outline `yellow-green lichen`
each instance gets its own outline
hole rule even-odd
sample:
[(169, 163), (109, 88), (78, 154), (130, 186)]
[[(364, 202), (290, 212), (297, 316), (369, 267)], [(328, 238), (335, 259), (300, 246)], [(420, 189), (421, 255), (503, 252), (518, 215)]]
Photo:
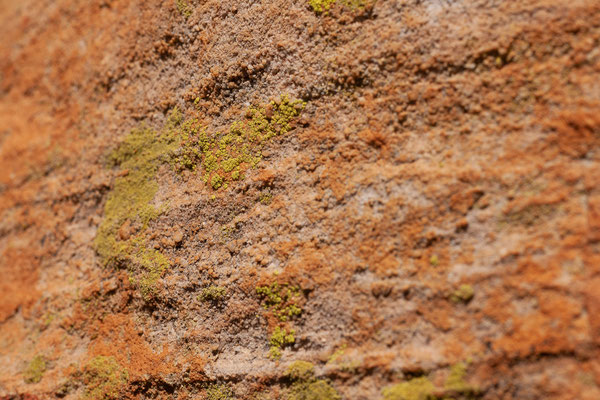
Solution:
[(454, 303), (461, 303), (459, 302), (468, 303), (474, 296), (474, 290), (472, 286), (467, 284), (462, 284), (459, 288), (454, 291), (450, 296), (450, 300)]
[(284, 328), (277, 326), (274, 330), (269, 340), (270, 348), (270, 357), (274, 359), (279, 359), (281, 356), (281, 348), (287, 345), (295, 344), (295, 330), (292, 329), (288, 330)]
[(212, 188), (216, 190), (222, 187), (223, 185), (223, 181), (224, 181), (223, 177), (217, 173), (212, 176), (211, 183)]
[(460, 362), (450, 367), (450, 372), (445, 382), (444, 387), (445, 391), (448, 392), (462, 394), (470, 394), (478, 392), (476, 388), (465, 381), (466, 372), (467, 364), (463, 362)]
[(346, 352), (347, 344), (343, 344), (328, 358), (327, 363), (328, 364), (337, 362), (345, 353)]
[(262, 151), (266, 143), (275, 137), (288, 133), (292, 128), (292, 120), (298, 116), (305, 106), (304, 102), (300, 100), (290, 100), (285, 94), (278, 101), (273, 101), (265, 106), (250, 107), (246, 113), (246, 119), (234, 122), (226, 132), (208, 132), (197, 119), (190, 119), (182, 123), (177, 131), (180, 148), (173, 160), (177, 169), (201, 170), (203, 180), (215, 190), (222, 188), (227, 188), (229, 182), (244, 179), (244, 173), (247, 169), (256, 167), (262, 158)]
[(176, 0), (176, 5), (177, 9), (181, 15), (182, 15), (186, 18), (190, 17), (192, 14), (193, 9), (190, 5), (187, 0)]
[(321, 13), (328, 10), (335, 4), (337, 0), (309, 0), (310, 5), (316, 13)]
[(129, 255), (133, 265), (137, 267), (135, 272), (139, 277), (132, 277), (132, 282), (138, 286), (143, 296), (148, 297), (154, 293), (157, 282), (170, 264), (168, 260), (159, 250), (148, 247), (145, 237), (137, 236), (134, 239), (130, 240)]
[(347, 345), (343, 344), (340, 348), (333, 353), (328, 359), (327, 364), (333, 368), (335, 368), (347, 373), (354, 374), (359, 367), (361, 366), (361, 362), (358, 360), (347, 359), (349, 358), (345, 355)]
[(230, 387), (224, 384), (210, 384), (206, 390), (206, 400), (232, 400), (234, 395)]
[(220, 300), (226, 295), (227, 291), (224, 287), (216, 286), (213, 285), (209, 287), (204, 289), (203, 289), (202, 293), (200, 296), (201, 299), (205, 301), (218, 301)]
[(132, 275), (132, 281), (136, 282), (145, 296), (152, 292), (158, 279), (169, 265), (168, 259), (157, 250), (147, 247), (144, 233), (149, 223), (161, 213), (161, 209), (151, 204), (158, 189), (156, 174), (160, 165), (168, 160), (169, 156), (177, 147), (177, 143), (173, 138), (173, 131), (181, 121), (181, 113), (176, 109), (171, 113), (167, 122), (160, 134), (146, 127), (134, 128), (115, 151), (109, 154), (107, 161), (108, 167), (118, 167), (121, 171), (115, 181), (104, 208), (104, 218), (98, 229), (94, 242), (94, 246), (104, 266), (128, 266)]
[(30, 362), (24, 372), (24, 381), (27, 383), (36, 383), (40, 382), (47, 367), (45, 358), (40, 355), (36, 355)]
[(467, 363), (461, 362), (450, 367), (450, 369), (443, 388), (436, 387), (429, 378), (423, 376), (416, 378), (385, 388), (382, 392), (384, 400), (445, 400), (474, 398), (478, 396), (479, 392), (477, 388), (469, 384), (465, 380)]
[(309, 5), (312, 7), (313, 11), (319, 14), (326, 12), (329, 10), (338, 2), (351, 9), (360, 9), (364, 8), (367, 4), (372, 3), (377, 0), (309, 0)]
[(309, 362), (300, 360), (292, 363), (288, 368), (285, 375), (294, 381), (299, 380), (307, 380), (311, 378), (314, 374), (314, 365)]
[(384, 400), (431, 400), (435, 399), (434, 393), (436, 389), (433, 383), (426, 377), (419, 377), (383, 389), (382, 393)]
[(225, 243), (225, 241), (231, 240), (237, 229), (237, 227), (235, 221), (232, 223), (227, 225), (223, 225), (221, 228), (221, 236), (222, 234), (221, 241), (223, 243)]
[(317, 379), (314, 375), (314, 367), (312, 363), (304, 361), (296, 361), (289, 366), (286, 375), (293, 383), (288, 392), (287, 400), (340, 400), (341, 398), (337, 391), (331, 385), (327, 380), (321, 379)]
[(85, 367), (83, 373), (83, 382), (85, 386), (83, 400), (109, 400), (122, 398), (121, 393), (128, 380), (128, 372), (118, 364), (114, 357), (98, 356), (90, 361)]
[(336, 390), (332, 387), (330, 383), (325, 380), (313, 380), (315, 381), (303, 382), (299, 382), (293, 385), (288, 396), (288, 400), (340, 400), (341, 397)]
[(296, 286), (281, 285), (276, 282), (268, 286), (260, 286), (256, 288), (256, 292), (261, 298), (265, 309), (271, 311), (280, 321), (284, 322), (292, 318), (301, 314), (302, 310), (297, 304), (300, 294), (300, 288)]
[(429, 261), (431, 266), (437, 267), (439, 264), (439, 257), (435, 254), (431, 256)]
[(259, 201), (263, 204), (265, 205), (269, 205), (271, 203), (273, 196), (273, 195), (270, 191), (266, 190), (264, 191), (262, 191), (259, 197)]

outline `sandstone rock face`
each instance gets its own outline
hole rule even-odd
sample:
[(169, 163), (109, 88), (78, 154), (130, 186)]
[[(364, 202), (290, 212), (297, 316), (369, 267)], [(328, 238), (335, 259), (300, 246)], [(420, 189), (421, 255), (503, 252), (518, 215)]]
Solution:
[(240, 0), (0, 0), (0, 399), (366, 399), (373, 400), (476, 399), (600, 399), (600, 2), (593, 0)]

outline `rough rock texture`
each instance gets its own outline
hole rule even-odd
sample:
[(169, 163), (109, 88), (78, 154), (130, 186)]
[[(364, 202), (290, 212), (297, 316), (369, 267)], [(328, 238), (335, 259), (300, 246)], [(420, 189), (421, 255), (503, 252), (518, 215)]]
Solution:
[[(600, 399), (600, 2), (593, 0), (380, 0), (376, 1), (241, 0), (0, 0), (0, 399), (386, 399)], [(123, 251), (110, 263), (98, 254), (97, 232), (109, 216), (107, 202), (134, 172), (107, 161), (134, 128), (144, 126), (156, 137), (172, 122), (175, 139), (186, 133), (181, 123), (193, 119), (209, 133), (226, 132), (235, 121), (250, 121), (250, 107), (259, 107), (268, 121), (283, 94), (306, 103), (290, 121), (290, 130), (265, 141), (259, 163), (242, 162), (240, 177), (215, 186), (200, 157), (183, 169), (172, 158), (182, 154), (182, 141), (169, 142), (169, 151), (155, 159), (148, 182), (158, 185), (147, 206), (157, 213), (144, 224), (134, 211), (113, 236)], [(147, 256), (149, 265), (164, 256), (169, 266), (154, 271), (141, 260)], [(140, 281), (152, 272), (158, 274), (145, 292)], [(173, 109), (182, 111), (173, 123)]]

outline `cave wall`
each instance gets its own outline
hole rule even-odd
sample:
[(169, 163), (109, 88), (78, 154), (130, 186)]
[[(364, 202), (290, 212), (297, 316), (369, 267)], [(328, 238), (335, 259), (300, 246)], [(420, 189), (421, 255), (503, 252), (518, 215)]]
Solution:
[(372, 400), (479, 399), (600, 399), (600, 3), (593, 0), (260, 0), (87, 0), (0, 0), (0, 399), (367, 399)]

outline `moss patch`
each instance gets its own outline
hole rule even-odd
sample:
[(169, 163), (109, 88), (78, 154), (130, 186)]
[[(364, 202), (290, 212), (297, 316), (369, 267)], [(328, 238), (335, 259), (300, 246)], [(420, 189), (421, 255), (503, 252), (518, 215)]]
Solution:
[(206, 400), (228, 400), (233, 399), (234, 394), (230, 387), (224, 384), (211, 384), (206, 390)]
[(273, 195), (269, 190), (266, 190), (262, 191), (259, 197), (260, 204), (261, 203), (265, 205), (269, 205), (271, 203), (273, 196)]
[(179, 13), (186, 18), (190, 17), (192, 14), (193, 10), (191, 6), (188, 2), (187, 0), (176, 0), (176, 7)]
[(216, 286), (213, 285), (209, 287), (204, 289), (203, 289), (202, 293), (200, 296), (201, 299), (205, 301), (218, 301), (220, 300), (226, 295), (227, 291), (224, 287)]
[(458, 399), (469, 399), (478, 397), (478, 389), (465, 381), (467, 364), (462, 362), (456, 364), (451, 367), (443, 388), (436, 387), (428, 378), (424, 376), (412, 379), (386, 388), (382, 391), (384, 400), (434, 400), (441, 399), (445, 400)]
[(301, 293), (300, 288), (296, 286), (281, 285), (276, 282), (268, 286), (260, 286), (256, 288), (256, 292), (261, 298), (264, 309), (272, 312), (280, 321), (284, 322), (292, 318), (301, 314), (302, 310), (297, 304)]
[(290, 100), (286, 95), (264, 106), (251, 107), (247, 110), (245, 119), (234, 122), (226, 132), (208, 132), (197, 119), (190, 119), (184, 122), (177, 131), (180, 144), (180, 149), (174, 159), (174, 163), (178, 169), (201, 170), (203, 179), (208, 184), (215, 190), (228, 187), (230, 182), (244, 179), (244, 173), (247, 169), (256, 167), (262, 158), (262, 150), (267, 142), (276, 137), (288, 133), (292, 128), (292, 122), (303, 110), (305, 103), (300, 100)]
[(316, 381), (304, 382), (299, 382), (292, 386), (288, 399), (289, 400), (340, 400), (341, 397), (336, 390), (332, 387), (330, 383), (325, 380), (314, 380)]
[(360, 9), (364, 8), (367, 4), (372, 3), (377, 0), (309, 0), (309, 5), (312, 7), (313, 11), (319, 14), (326, 12), (332, 8), (338, 2), (351, 9)]
[(478, 391), (478, 389), (472, 385), (466, 382), (465, 378), (467, 373), (467, 363), (461, 362), (454, 365), (450, 367), (450, 372), (445, 382), (444, 388), (446, 392), (450, 392), (456, 394), (467, 395), (476, 394)]
[[(132, 282), (139, 287), (145, 298), (154, 294), (157, 281), (169, 266), (169, 261), (159, 250), (148, 247), (144, 233), (148, 226), (163, 210), (154, 206), (152, 202), (158, 190), (156, 174), (161, 164), (169, 162), (179, 170), (187, 169), (196, 170), (199, 166), (203, 173), (203, 180), (214, 190), (227, 188), (230, 182), (243, 179), (246, 170), (256, 166), (262, 158), (262, 150), (265, 144), (274, 137), (285, 134), (292, 129), (292, 120), (297, 117), (305, 106), (304, 102), (283, 97), (266, 105), (248, 108), (245, 119), (232, 124), (228, 132), (208, 133), (194, 117), (185, 121), (177, 107), (172, 112), (160, 133), (145, 127), (135, 128), (107, 158), (107, 165), (111, 168), (117, 167), (121, 170), (108, 197), (104, 210), (104, 217), (93, 244), (104, 265), (116, 267), (125, 266), (129, 269)], [(300, 311), (292, 308), (286, 311), (290, 316)], [(187, 2), (177, 1), (178, 8)]]
[(260, 286), (256, 287), (256, 293), (260, 296), (263, 307), (267, 311), (281, 323), (275, 328), (270, 339), (270, 357), (278, 360), (281, 356), (281, 348), (295, 342), (295, 331), (285, 326), (291, 324), (286, 322), (301, 314), (302, 310), (298, 304), (300, 300), (301, 292), (300, 287), (274, 282), (270, 285)]
[(274, 330), (269, 340), (270, 346), (270, 357), (274, 359), (279, 359), (281, 356), (281, 348), (287, 345), (295, 343), (295, 330), (292, 329), (288, 330), (284, 328), (277, 326)]
[(356, 370), (361, 366), (361, 362), (358, 360), (354, 360), (350, 359), (345, 355), (346, 349), (346, 344), (344, 344), (331, 355), (328, 359), (327, 364), (331, 367), (347, 373), (352, 374), (356, 373)]
[(382, 393), (385, 400), (426, 400), (435, 399), (434, 392), (436, 388), (432, 382), (427, 377), (419, 377), (395, 385), (384, 389)]
[(439, 265), (439, 257), (435, 254), (431, 256), (429, 261), (431, 266), (436, 267)]
[(120, 366), (113, 357), (97, 356), (90, 361), (83, 370), (83, 380), (85, 385), (85, 389), (83, 397), (84, 400), (105, 400), (122, 398), (120, 394), (128, 380), (128, 372)]
[(347, 346), (347, 344), (344, 344), (338, 348), (329, 358), (328, 357), (327, 364), (331, 364), (335, 363), (345, 354)]
[(291, 379), (295, 381), (300, 380), (306, 380), (311, 379), (314, 374), (314, 365), (308, 361), (296, 361), (291, 364), (288, 368), (285, 375)]
[(338, 393), (327, 380), (314, 378), (314, 368), (313, 364), (305, 361), (296, 361), (289, 366), (286, 374), (293, 382), (288, 392), (287, 400), (337, 400), (342, 399)]
[(39, 355), (31, 360), (24, 372), (24, 381), (31, 384), (40, 382), (47, 367), (46, 362), (43, 356)]
[(309, 0), (309, 3), (315, 12), (320, 13), (321, 13), (330, 9), (336, 2), (336, 0)]
[(156, 282), (168, 267), (169, 263), (165, 256), (157, 250), (148, 248), (144, 234), (149, 222), (158, 216), (162, 210), (151, 204), (158, 190), (156, 174), (160, 165), (169, 159), (169, 154), (177, 148), (177, 143), (173, 138), (173, 131), (181, 123), (181, 115), (176, 108), (170, 115), (167, 123), (160, 134), (151, 129), (144, 127), (133, 129), (116, 150), (107, 156), (107, 166), (121, 168), (120, 176), (115, 180), (113, 189), (109, 195), (104, 210), (104, 218), (98, 230), (94, 243), (95, 248), (105, 266), (117, 266), (128, 265), (132, 274), (132, 281), (138, 285), (145, 297), (154, 291)]
[(463, 284), (450, 295), (450, 300), (454, 303), (468, 303), (474, 296), (474, 290), (472, 286), (467, 284)]

